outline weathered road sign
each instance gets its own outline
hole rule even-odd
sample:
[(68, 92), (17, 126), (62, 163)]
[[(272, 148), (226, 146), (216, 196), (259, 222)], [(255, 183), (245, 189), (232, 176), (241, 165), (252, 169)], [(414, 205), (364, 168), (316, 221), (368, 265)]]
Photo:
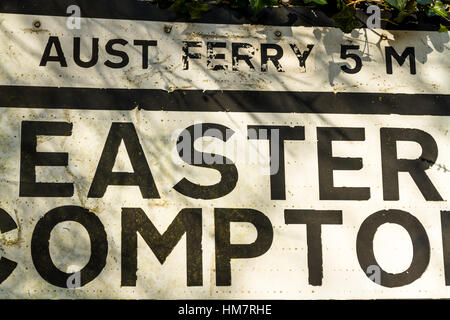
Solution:
[(100, 19), (0, 14), (0, 228), (2, 232), (0, 270), (0, 298), (134, 298), (139, 299), (220, 298), (251, 299), (450, 298), (450, 176), (449, 37), (447, 33), (410, 31), (358, 30), (346, 35), (336, 28), (193, 24)]

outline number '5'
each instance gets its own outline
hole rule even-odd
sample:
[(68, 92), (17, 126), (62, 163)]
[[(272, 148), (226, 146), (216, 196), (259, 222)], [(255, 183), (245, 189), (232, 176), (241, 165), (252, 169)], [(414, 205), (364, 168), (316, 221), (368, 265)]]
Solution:
[(349, 58), (354, 60), (356, 64), (353, 68), (350, 68), (346, 65), (341, 66), (341, 69), (346, 73), (353, 74), (357, 73), (361, 70), (362, 66), (362, 61), (359, 55), (358, 55), (354, 53), (349, 53), (346, 51), (351, 50), (358, 50), (360, 46), (356, 45), (342, 45), (341, 47), (341, 51), (340, 58), (345, 59)]

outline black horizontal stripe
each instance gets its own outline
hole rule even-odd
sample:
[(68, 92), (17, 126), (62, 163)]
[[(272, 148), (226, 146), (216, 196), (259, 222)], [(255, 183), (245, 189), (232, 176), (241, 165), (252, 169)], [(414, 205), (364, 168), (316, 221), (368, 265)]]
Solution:
[(428, 94), (355, 93), (311, 92), (269, 91), (228, 91), (176, 90), (172, 92), (155, 89), (112, 89), (21, 86), (0, 86), (0, 107), (95, 110), (131, 110), (137, 108), (145, 110), (209, 112), (223, 111), (228, 112), (259, 112), (282, 113), (322, 113), (345, 114), (388, 114), (450, 116), (450, 95)]

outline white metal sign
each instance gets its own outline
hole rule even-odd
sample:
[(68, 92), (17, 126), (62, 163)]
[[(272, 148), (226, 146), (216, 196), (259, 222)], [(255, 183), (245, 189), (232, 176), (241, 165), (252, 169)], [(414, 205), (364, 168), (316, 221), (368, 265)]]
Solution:
[(0, 298), (261, 299), (450, 298), (450, 186), (449, 38), (447, 33), (430, 32), (359, 30), (347, 35), (333, 28), (237, 26), (93, 19), (0, 14), (0, 227), (1, 233)]

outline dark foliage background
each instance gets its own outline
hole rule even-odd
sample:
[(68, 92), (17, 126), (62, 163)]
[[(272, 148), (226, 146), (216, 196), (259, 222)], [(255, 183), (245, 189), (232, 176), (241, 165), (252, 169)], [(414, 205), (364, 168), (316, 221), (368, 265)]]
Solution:
[(257, 17), (262, 14), (264, 9), (269, 7), (305, 7), (309, 9), (321, 11), (333, 20), (335, 26), (340, 28), (347, 33), (356, 28), (364, 27), (366, 19), (357, 13), (365, 13), (369, 5), (377, 5), (382, 11), (382, 20), (385, 26), (389, 28), (398, 28), (405, 24), (418, 24), (424, 21), (431, 21), (436, 25), (438, 30), (442, 32), (447, 32), (450, 24), (450, 0), (378, 0), (373, 1), (353, 0), (339, 0), (335, 1), (325, 0), (209, 0), (148, 0), (146, 1), (157, 3), (160, 8), (172, 11), (179, 15), (188, 17), (193, 20), (200, 19), (203, 15), (214, 7), (221, 6), (226, 6), (245, 16), (250, 19)]

